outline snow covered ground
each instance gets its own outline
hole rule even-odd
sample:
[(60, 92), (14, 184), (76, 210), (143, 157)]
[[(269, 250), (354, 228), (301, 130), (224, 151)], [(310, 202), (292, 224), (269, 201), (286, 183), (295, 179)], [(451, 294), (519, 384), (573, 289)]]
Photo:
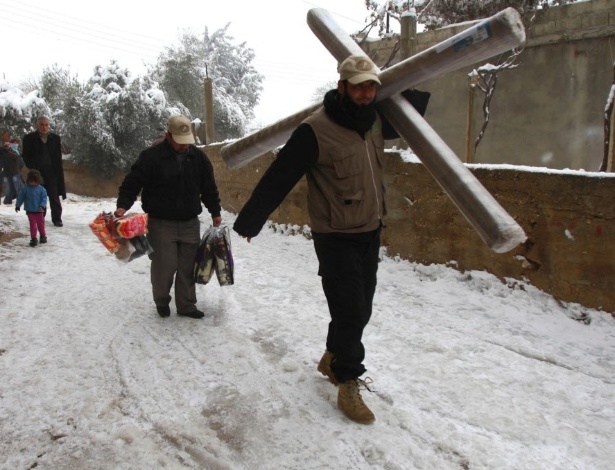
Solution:
[[(380, 266), (373, 318), (365, 333), (367, 375), (374, 380), (374, 393), (363, 392), (378, 421), (368, 427), (348, 421), (336, 408), (336, 388), (315, 370), (323, 351), (328, 316), (311, 241), (273, 224), (249, 244), (232, 232), (236, 285), (220, 287), (215, 279), (198, 287), (199, 307), (207, 313), (203, 320), (176, 317), (159, 318), (151, 301), (148, 260), (144, 257), (125, 264), (106, 251), (87, 226), (100, 211), (114, 210), (114, 200), (70, 196), (64, 203), (64, 228), (48, 227), (48, 245), (28, 247), (27, 217), (10, 206), (0, 206), (0, 219), (25, 235), (0, 246), (1, 297), (0, 362), (0, 469), (350, 469), (515, 469), (615, 470), (615, 321), (609, 314), (559, 302), (521, 281), (504, 284), (483, 271), (462, 273), (441, 265), (426, 266), (385, 257)], [(223, 212), (225, 223), (232, 226), (234, 214)], [(210, 219), (203, 215), (203, 230)], [(573, 320), (584, 317), (591, 323)]]

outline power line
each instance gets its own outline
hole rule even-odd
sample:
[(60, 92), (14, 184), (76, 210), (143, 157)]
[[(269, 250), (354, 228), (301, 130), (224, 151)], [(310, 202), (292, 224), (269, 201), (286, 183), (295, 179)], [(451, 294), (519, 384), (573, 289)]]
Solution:
[[(126, 31), (111, 27), (105, 28), (95, 23), (88, 22), (69, 17), (56, 18), (60, 15), (42, 8), (38, 13), (28, 9), (27, 4), (22, 9), (0, 2), (0, 8), (11, 16), (12, 20), (3, 25), (3, 33), (13, 30), (17, 36), (25, 34), (36, 34), (43, 41), (46, 37), (51, 36), (63, 41), (74, 41), (80, 45), (89, 45), (101, 50), (118, 51), (136, 58), (150, 57), (155, 59), (161, 51), (145, 41), (146, 36), (134, 35), (130, 37), (126, 35)], [(81, 24), (75, 23), (80, 20)], [(73, 21), (66, 21), (66, 18)]]
[[(76, 44), (94, 50), (116, 53), (121, 56), (140, 59), (145, 66), (147, 62), (154, 63), (169, 43), (158, 37), (150, 36), (106, 25), (60, 13), (47, 8), (29, 5), (25, 2), (16, 3), (0, 0), (0, 9), (12, 20), (3, 25), (3, 34), (14, 34), (18, 37), (24, 34), (40, 36), (42, 47), (49, 47), (49, 41), (44, 40), (51, 38), (72, 45)], [(315, 69), (312, 65), (304, 67), (294, 65), (290, 69), (286, 63), (261, 60), (256, 55), (253, 64), (255, 69), (267, 78), (308, 82), (330, 76), (331, 70)], [(338, 13), (331, 13), (352, 21), (355, 21)], [(299, 0), (309, 5), (318, 6), (315, 3)], [(122, 57), (114, 57), (121, 62)], [(44, 58), (44, 50), (40, 53)]]
[[(55, 11), (41, 7), (33, 7), (25, 3), (17, 5), (8, 4), (0, 0), (0, 6), (5, 16), (10, 16), (11, 20), (19, 18), (23, 24), (28, 21), (35, 21), (35, 31), (46, 25), (55, 27), (77, 33), (91, 35), (103, 40), (109, 40), (113, 42), (127, 41), (139, 48), (152, 51), (155, 50), (151, 45), (152, 42), (157, 43), (161, 43), (160, 37), (150, 36), (128, 31), (124, 29), (117, 28), (111, 25), (104, 25), (81, 18), (77, 18), (69, 15), (60, 14)], [(3, 24), (3, 28), (9, 26), (10, 22)], [(32, 22), (28, 24), (32, 27)]]
[(359, 26), (362, 27), (365, 25), (364, 21), (359, 21), (354, 18), (349, 17), (344, 14), (337, 12), (334, 11), (328, 8), (323, 7), (320, 5), (310, 1), (304, 0), (300, 0), (301, 2), (311, 6), (315, 8), (321, 8), (338, 17), (343, 18), (348, 21), (355, 23)]

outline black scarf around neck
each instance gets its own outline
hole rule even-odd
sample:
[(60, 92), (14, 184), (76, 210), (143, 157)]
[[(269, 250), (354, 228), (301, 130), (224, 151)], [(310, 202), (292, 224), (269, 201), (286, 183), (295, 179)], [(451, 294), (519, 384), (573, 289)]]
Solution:
[(357, 105), (348, 99), (344, 99), (338, 92), (336, 88), (327, 92), (324, 97), (323, 104), (326, 112), (328, 116), (341, 126), (358, 132), (363, 136), (372, 126), (376, 119), (375, 105), (373, 103), (367, 106), (363, 106)]

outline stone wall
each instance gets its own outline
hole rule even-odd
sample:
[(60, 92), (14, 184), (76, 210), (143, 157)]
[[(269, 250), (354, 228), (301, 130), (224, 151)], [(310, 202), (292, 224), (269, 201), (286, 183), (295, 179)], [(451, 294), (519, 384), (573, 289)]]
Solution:
[[(487, 271), (501, 278), (525, 280), (561, 301), (572, 302), (614, 313), (615, 309), (614, 281), (615, 277), (615, 205), (611, 202), (615, 191), (615, 174), (554, 171), (550, 172), (529, 171), (523, 168), (474, 165), (470, 169), (496, 199), (522, 226), (529, 238), (525, 244), (507, 253), (498, 254), (489, 249), (420, 163), (406, 163), (395, 153), (391, 153), (387, 168), (389, 216), (382, 240), (389, 254), (424, 264), (448, 264), (462, 271), (475, 270)], [(205, 150), (213, 163), (224, 209), (237, 214), (274, 157), (268, 154), (239, 169), (230, 170), (219, 156), (220, 145), (210, 145)], [(93, 178), (84, 170), (66, 163), (67, 191), (88, 196), (115, 197), (123, 174), (107, 182)], [(310, 225), (305, 203), (306, 182), (302, 180), (270, 218), (277, 223), (296, 225)]]

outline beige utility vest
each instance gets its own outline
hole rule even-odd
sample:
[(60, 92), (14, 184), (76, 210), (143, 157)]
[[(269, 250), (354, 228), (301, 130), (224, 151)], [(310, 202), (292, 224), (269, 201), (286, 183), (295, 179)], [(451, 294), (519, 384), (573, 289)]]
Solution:
[(322, 107), (303, 121), (311, 126), (316, 136), (319, 149), (319, 156), (317, 162), (306, 175), (308, 186), (308, 209), (311, 221), (311, 229), (315, 232), (325, 233), (334, 232), (358, 233), (378, 229), (386, 212), (384, 177), (384, 143), (380, 116), (365, 136), (365, 141), (356, 131), (345, 128), (337, 124), (328, 117)]

